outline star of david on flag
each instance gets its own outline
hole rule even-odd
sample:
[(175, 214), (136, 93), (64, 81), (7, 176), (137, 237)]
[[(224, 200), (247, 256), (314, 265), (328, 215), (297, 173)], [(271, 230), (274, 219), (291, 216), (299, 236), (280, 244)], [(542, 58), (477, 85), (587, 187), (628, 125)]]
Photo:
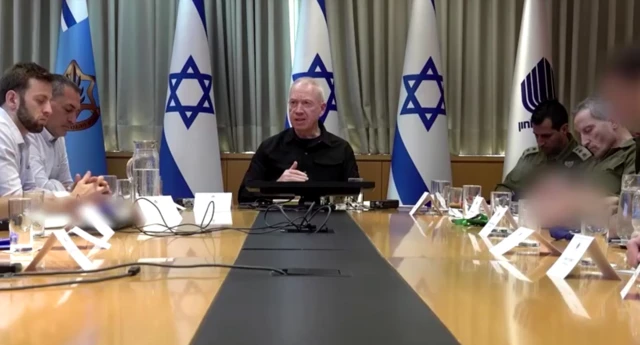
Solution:
[(307, 71), (303, 72), (295, 73), (292, 76), (293, 81), (304, 77), (317, 79), (321, 79), (325, 80), (330, 90), (330, 94), (327, 101), (327, 105), (325, 110), (320, 119), (323, 122), (330, 111), (337, 111), (337, 106), (335, 96), (334, 80), (334, 76), (333, 72), (328, 71), (325, 64), (319, 54), (316, 54), (309, 67)]
[[(212, 75), (201, 73), (192, 55), (190, 55), (185, 64), (179, 73), (169, 73), (169, 96), (166, 108), (166, 113), (175, 112), (179, 113), (187, 129), (189, 129), (199, 114), (215, 114), (211, 96), (212, 84)], [(184, 105), (178, 94), (179, 86), (186, 80), (196, 80), (200, 90), (196, 89), (188, 88), (189, 91), (202, 91), (202, 95), (196, 105)]]
[[(401, 109), (400, 115), (418, 115), (428, 132), (439, 115), (446, 115), (444, 96), (443, 76), (439, 73), (431, 56), (418, 74), (409, 74), (403, 76), (403, 84), (406, 90), (407, 94)], [(431, 107), (422, 105), (416, 94), (422, 82), (431, 82), (436, 83), (440, 94), (439, 99), (436, 105)]]

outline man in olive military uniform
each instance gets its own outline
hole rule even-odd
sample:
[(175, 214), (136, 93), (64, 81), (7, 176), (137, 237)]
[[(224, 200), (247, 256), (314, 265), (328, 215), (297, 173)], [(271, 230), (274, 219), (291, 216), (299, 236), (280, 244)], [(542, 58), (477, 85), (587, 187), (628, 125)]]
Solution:
[(610, 120), (602, 101), (596, 98), (588, 98), (577, 106), (574, 112), (574, 128), (580, 135), (581, 143), (593, 154), (594, 158), (587, 167), (588, 175), (596, 186), (608, 195), (619, 195), (621, 188), (621, 182), (623, 174), (635, 174), (636, 145), (630, 132), (619, 124)]
[(537, 142), (537, 146), (526, 149), (512, 171), (508, 174), (503, 182), (497, 186), (496, 191), (511, 191), (516, 198), (520, 197), (533, 178), (546, 168), (559, 167), (574, 169), (584, 165), (593, 156), (588, 150), (579, 144), (569, 132), (568, 124), (569, 116), (564, 106), (556, 100), (548, 100), (539, 104), (532, 113), (531, 122), (534, 134)]

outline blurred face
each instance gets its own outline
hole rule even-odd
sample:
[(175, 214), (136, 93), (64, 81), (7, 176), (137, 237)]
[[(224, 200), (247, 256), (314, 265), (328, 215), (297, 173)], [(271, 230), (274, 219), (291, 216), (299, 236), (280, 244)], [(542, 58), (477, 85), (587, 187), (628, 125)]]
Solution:
[(51, 102), (52, 113), (46, 126), (47, 130), (56, 138), (65, 136), (70, 127), (75, 124), (78, 115), (80, 111), (80, 96), (76, 91), (69, 87), (65, 86), (62, 94), (52, 99)]
[(605, 76), (602, 86), (602, 96), (608, 103), (610, 107), (612, 120), (627, 128), (632, 132), (640, 132), (640, 81), (633, 81), (613, 75)]
[(319, 93), (317, 91), (312, 85), (304, 84), (298, 84), (291, 89), (289, 97), (289, 114), (292, 127), (299, 133), (310, 132), (314, 131), (317, 127), (319, 118), (323, 113), (326, 107), (326, 104)]
[(6, 103), (10, 110), (15, 112), (16, 116), (25, 129), (31, 133), (40, 133), (46, 124), (51, 114), (51, 106), (50, 102), (52, 93), (52, 89), (49, 83), (41, 81), (35, 79), (31, 79), (27, 89), (22, 96), (17, 91), (8, 91), (6, 97)]
[(615, 129), (618, 125), (609, 121), (604, 121), (593, 118), (587, 109), (576, 114), (574, 121), (574, 126), (576, 130), (580, 135), (582, 145), (589, 149), (596, 158), (600, 158), (604, 156), (609, 149), (616, 143), (616, 134)]
[(561, 152), (565, 147), (567, 143), (567, 135), (568, 125), (564, 124), (559, 130), (553, 129), (551, 119), (546, 119), (539, 125), (532, 124), (533, 132), (535, 136), (539, 150), (548, 155), (553, 155)]

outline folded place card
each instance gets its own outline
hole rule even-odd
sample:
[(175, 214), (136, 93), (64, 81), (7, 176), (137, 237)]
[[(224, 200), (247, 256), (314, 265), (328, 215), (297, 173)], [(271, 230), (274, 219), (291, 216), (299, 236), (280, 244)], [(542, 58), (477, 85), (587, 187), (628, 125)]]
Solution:
[(440, 192), (436, 192), (435, 195), (436, 201), (437, 199), (438, 208), (445, 210), (447, 209), (446, 204), (447, 204), (446, 201)]
[(605, 279), (614, 280), (621, 280), (615, 271), (608, 262), (605, 255), (591, 236), (587, 236), (579, 234), (575, 234), (562, 254), (554, 264), (547, 272), (547, 276), (552, 278), (563, 279), (575, 268), (587, 251), (591, 258), (600, 271)]
[(550, 277), (550, 279), (556, 287), (562, 296), (564, 301), (569, 308), (574, 314), (585, 318), (590, 319), (590, 317), (580, 300), (573, 290), (564, 279)]
[(489, 215), (491, 214), (491, 210), (485, 200), (484, 197), (480, 196), (476, 196), (472, 204), (467, 212), (465, 216), (466, 219), (470, 219), (475, 217), (481, 213), (482, 212), (486, 213), (485, 214)]
[(96, 246), (105, 249), (110, 249), (111, 245), (108, 241), (104, 239), (106, 236), (101, 239), (99, 239), (80, 228), (79, 227), (75, 227), (68, 232), (71, 233), (75, 234)]
[(479, 233), (480, 236), (485, 237), (489, 236), (502, 219), (506, 213), (508, 209), (507, 207), (497, 207), (497, 209), (485, 226), (482, 229)]
[(138, 199), (137, 203), (140, 209), (142, 215), (145, 220), (143, 230), (150, 232), (159, 232), (168, 231), (168, 228), (174, 228), (180, 225), (182, 221), (182, 217), (175, 204), (170, 196), (157, 196), (153, 197), (146, 197)]
[(26, 272), (33, 271), (46, 255), (53, 247), (56, 242), (61, 243), (65, 249), (82, 270), (90, 270), (95, 268), (95, 265), (78, 248), (65, 230), (53, 230), (52, 233), (55, 236), (49, 236), (47, 240), (36, 256), (35, 256), (31, 262), (25, 269)]
[(80, 212), (85, 222), (87, 222), (93, 226), (103, 237), (102, 240), (107, 241), (116, 233), (108, 224), (105, 218), (95, 206), (91, 205), (86, 205), (81, 208)]
[(491, 248), (490, 251), (492, 254), (499, 255), (503, 255), (519, 245), (523, 241), (536, 231), (528, 228), (522, 227), (515, 231), (496, 245)]
[(196, 193), (195, 198), (193, 211), (196, 224), (209, 225), (228, 225), (232, 224), (231, 210), (232, 200), (232, 193)]
[(412, 208), (409, 213), (409, 214), (413, 216), (420, 208), (424, 206), (428, 203), (431, 202), (434, 207), (432, 207), (433, 210), (440, 215), (444, 215), (440, 207), (437, 207), (437, 202), (435, 196), (431, 194), (428, 192), (424, 192), (420, 198)]
[(450, 217), (451, 217), (455, 218), (460, 219), (464, 218), (464, 216), (460, 210), (451, 208), (448, 211)]
[(624, 299), (637, 279), (640, 273), (640, 265), (638, 265), (638, 266), (629, 280), (621, 291), (620, 294), (621, 298)]

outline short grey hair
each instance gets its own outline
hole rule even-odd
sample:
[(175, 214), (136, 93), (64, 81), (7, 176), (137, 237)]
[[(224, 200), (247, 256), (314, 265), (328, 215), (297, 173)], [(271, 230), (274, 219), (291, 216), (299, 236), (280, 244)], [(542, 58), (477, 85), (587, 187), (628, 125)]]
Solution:
[(315, 79), (308, 77), (303, 77), (295, 80), (292, 84), (290, 88), (290, 92), (295, 87), (299, 85), (306, 85), (311, 86), (320, 98), (322, 102), (325, 102), (324, 90), (323, 89), (316, 81)]
[(78, 85), (72, 80), (64, 75), (58, 74), (52, 74), (52, 94), (53, 98), (59, 97), (63, 95), (65, 87), (69, 87), (82, 96), (82, 91)]
[(593, 96), (587, 98), (578, 104), (573, 111), (572, 116), (574, 118), (580, 112), (584, 110), (588, 110), (590, 115), (595, 119), (603, 121), (608, 121), (609, 119), (607, 108), (605, 103), (600, 98)]

